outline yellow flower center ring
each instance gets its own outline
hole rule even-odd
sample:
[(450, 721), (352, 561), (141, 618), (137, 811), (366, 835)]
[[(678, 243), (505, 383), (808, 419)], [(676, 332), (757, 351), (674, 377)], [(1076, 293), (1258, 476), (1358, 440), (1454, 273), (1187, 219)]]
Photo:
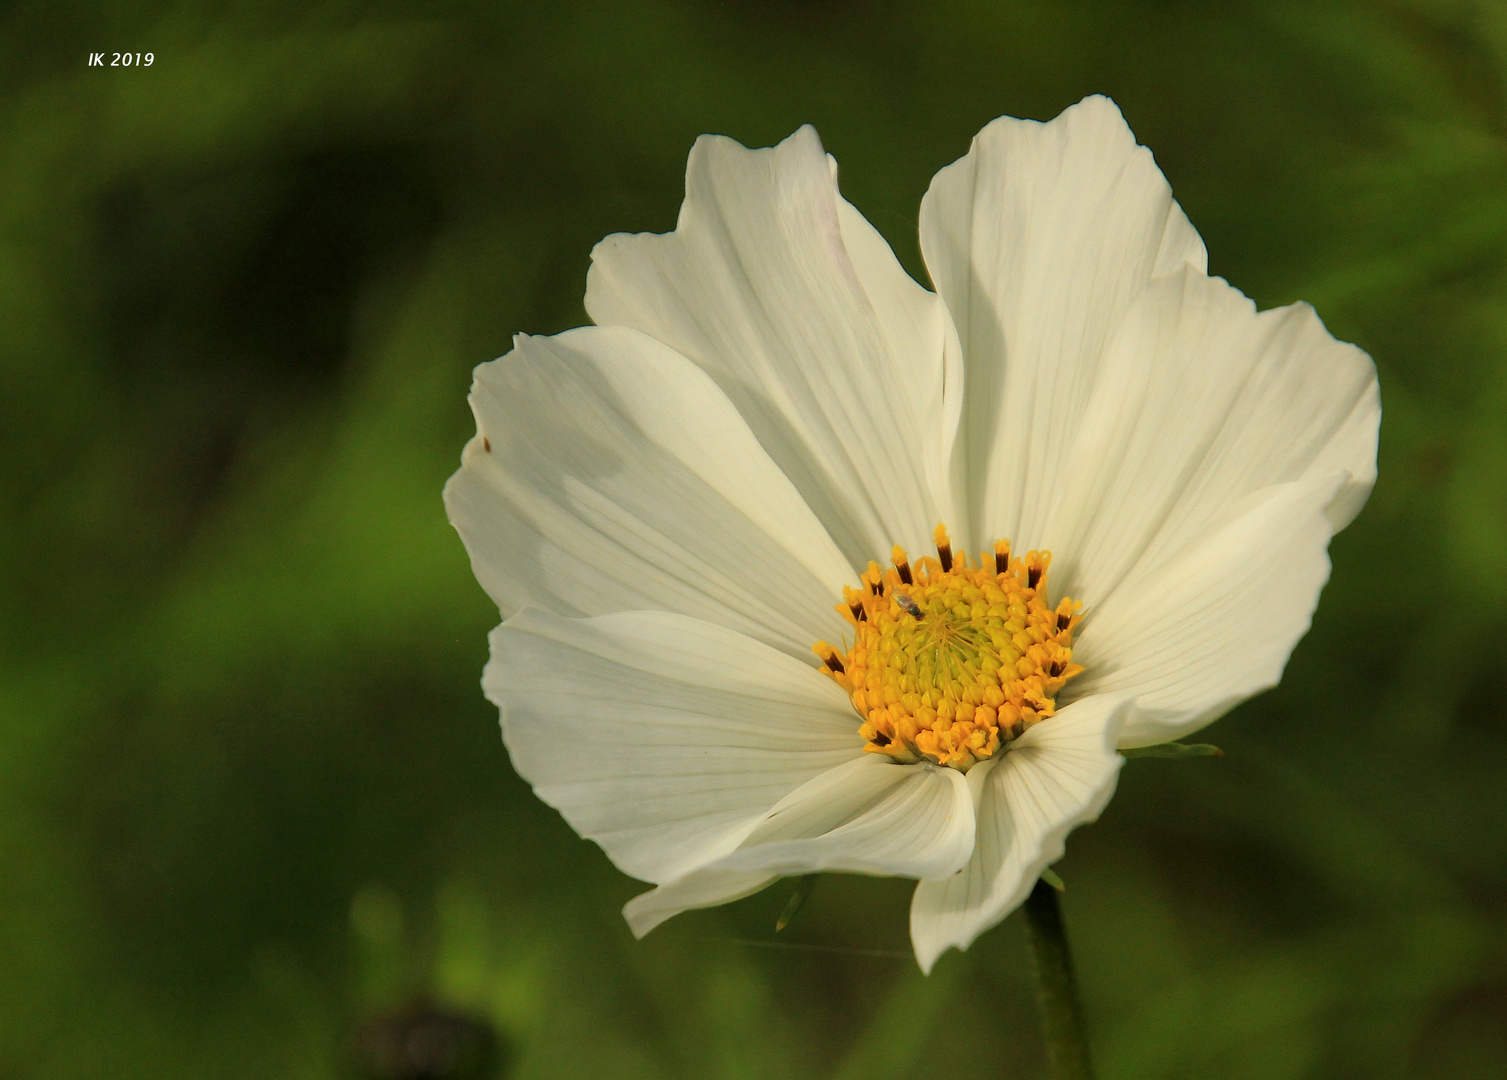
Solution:
[(858, 730), (868, 752), (882, 753), (903, 764), (926, 760), (965, 771), (1055, 712), (1055, 694), (1084, 668), (1072, 663), (1072, 636), (1081, 618), (1081, 605), (1065, 597), (1054, 609), (1046, 598), (1050, 552), (1036, 550), (1012, 559), (1008, 541), (999, 541), (971, 567), (965, 553), (953, 554), (946, 529), (940, 524), (935, 531), (937, 557), (925, 556), (913, 566), (900, 546), (892, 548), (892, 566), (883, 570), (873, 561), (861, 578), (863, 588), (846, 588), (838, 610), (854, 628), (854, 644), (844, 654), (823, 640), (813, 647), (831, 677), (846, 691), (863, 722)]

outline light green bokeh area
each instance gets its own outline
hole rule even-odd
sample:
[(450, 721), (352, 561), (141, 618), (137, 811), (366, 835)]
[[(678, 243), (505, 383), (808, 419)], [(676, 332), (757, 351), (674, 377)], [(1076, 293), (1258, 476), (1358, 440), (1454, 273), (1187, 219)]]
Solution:
[[(476, 585), (438, 497), (473, 426), (464, 400), (472, 366), (507, 351), (513, 332), (552, 333), (580, 323), (588, 250), (605, 233), (672, 228), (689, 144), (707, 130), (763, 146), (812, 121), (841, 164), (843, 189), (920, 276), (915, 213), (929, 178), (999, 113), (1046, 119), (1091, 91), (1113, 95), (1207, 241), (1212, 267), (1267, 307), (1302, 298), (1378, 361), (1385, 405), (1379, 486), (1363, 516), (1333, 544), (1334, 577), (1282, 684), (1209, 730), (1225, 759), (1131, 761), (1104, 819), (1074, 835), (1060, 871), (1103, 1080), (1499, 1077), (1507, 1065), (1507, 57), (1507, 7), (1442, 0), (1300, 3), (706, 2), (18, 4), (0, 18), (0, 1077), (30, 1079), (344, 1077), (352, 1024), (418, 993), (489, 1018), (509, 1044), (509, 1077), (909, 1080), (1045, 1075), (1021, 931), (1014, 917), (924, 979), (906, 956), (906, 882), (828, 877), (777, 944), (770, 930), (789, 888), (680, 918), (634, 943), (617, 911), (637, 889), (514, 776), (478, 684), (494, 610)], [(150, 68), (87, 68), (88, 52), (154, 52)]]

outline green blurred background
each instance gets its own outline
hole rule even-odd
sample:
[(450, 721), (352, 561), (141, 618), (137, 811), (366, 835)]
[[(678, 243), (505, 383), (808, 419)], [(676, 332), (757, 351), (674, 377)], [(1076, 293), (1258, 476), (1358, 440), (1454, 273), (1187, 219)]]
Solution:
[[(1091, 91), (1113, 95), (1207, 241), (1212, 267), (1267, 307), (1303, 298), (1378, 361), (1385, 403), (1380, 482), (1365, 514), (1333, 544), (1334, 578), (1281, 686), (1211, 728), (1223, 760), (1130, 762), (1104, 819), (1075, 835), (1060, 869), (1102, 1078), (1500, 1077), (1507, 1069), (1507, 106), (1507, 6), (1458, 0), (1326, 0), (1320, 3), (641, 0), (558, 4), (390, 1), (51, 3), (8, 4), (0, 18), (0, 1078), (358, 1076), (362, 1038), (420, 999), (496, 1031), (498, 1077), (951, 1079), (1044, 1076), (1045, 1065), (1018, 916), (922, 978), (907, 951), (907, 882), (830, 876), (778, 941), (771, 928), (789, 887), (680, 918), (636, 944), (617, 911), (638, 890), (513, 775), (478, 681), (495, 612), (475, 582), (438, 497), (473, 426), (464, 399), (473, 365), (507, 351), (513, 332), (552, 333), (580, 323), (589, 247), (605, 233), (672, 228), (689, 144), (708, 130), (763, 146), (812, 121), (842, 165), (843, 189), (920, 276), (915, 212), (929, 178), (996, 114), (1047, 118)], [(155, 53), (151, 68), (86, 67), (99, 50)]]

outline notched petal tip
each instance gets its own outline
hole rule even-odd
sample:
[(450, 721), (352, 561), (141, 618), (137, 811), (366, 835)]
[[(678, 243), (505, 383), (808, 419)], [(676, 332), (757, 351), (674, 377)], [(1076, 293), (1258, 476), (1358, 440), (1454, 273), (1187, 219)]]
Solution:
[(1109, 135), (1116, 138), (1122, 133), (1125, 141), (1137, 145), (1134, 134), (1116, 102), (1105, 94), (1091, 94), (1068, 106), (1051, 119), (1045, 121), (1002, 115), (990, 121), (978, 132), (973, 141), (975, 148), (980, 142), (1000, 138), (1009, 138), (1011, 129), (1037, 129), (1053, 127), (1075, 128), (1081, 125), (1102, 126)]

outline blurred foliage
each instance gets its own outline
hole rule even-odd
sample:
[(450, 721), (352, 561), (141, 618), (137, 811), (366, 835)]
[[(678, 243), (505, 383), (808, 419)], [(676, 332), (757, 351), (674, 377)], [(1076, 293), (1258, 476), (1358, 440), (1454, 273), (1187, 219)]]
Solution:
[[(1104, 820), (1076, 834), (1060, 869), (1103, 1078), (1500, 1077), (1507, 1064), (1507, 100), (1507, 6), (1464, 0), (1160, 1), (496, 2), (15, 2), (0, 12), (0, 1077), (345, 1077), (360, 1026), (423, 1002), (494, 1026), (500, 1076), (524, 1077), (945, 1079), (1042, 1075), (1045, 1062), (1016, 918), (922, 978), (907, 953), (905, 882), (829, 877), (779, 940), (770, 933), (789, 886), (630, 939), (617, 907), (637, 890), (514, 776), (477, 683), (495, 611), (475, 584), (438, 499), (472, 425), (464, 401), (471, 366), (506, 351), (513, 331), (551, 333), (579, 323), (587, 252), (605, 233), (672, 227), (687, 147), (704, 130), (762, 146), (812, 121), (842, 164), (844, 189), (920, 275), (915, 212), (928, 180), (995, 114), (1047, 118), (1088, 92), (1110, 93), (1163, 166), (1222, 273), (1267, 307), (1302, 297), (1378, 360), (1385, 403), (1380, 483), (1366, 513), (1333, 545), (1333, 582), (1283, 684), (1214, 728), (1223, 760), (1131, 762)], [(151, 68), (88, 68), (89, 51), (153, 51)]]

